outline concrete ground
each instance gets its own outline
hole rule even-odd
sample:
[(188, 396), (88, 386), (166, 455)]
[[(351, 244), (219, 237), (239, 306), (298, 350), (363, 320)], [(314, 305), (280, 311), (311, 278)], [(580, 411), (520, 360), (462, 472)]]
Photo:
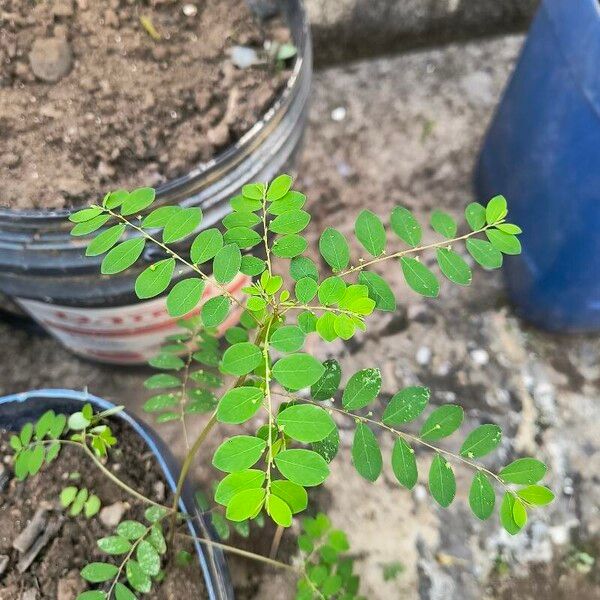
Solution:
[[(437, 510), (425, 490), (428, 455), (417, 455), (423, 466), (420, 483), (411, 494), (399, 488), (388, 467), (375, 485), (366, 484), (352, 469), (349, 459), (350, 429), (341, 437), (345, 451), (336, 459), (328, 485), (312, 498), (341, 527), (348, 531), (362, 577), (362, 594), (370, 599), (477, 600), (484, 598), (534, 598), (600, 597), (595, 554), (600, 547), (600, 448), (599, 423), (600, 343), (597, 337), (558, 337), (531, 329), (516, 318), (504, 298), (501, 276), (477, 271), (471, 288), (443, 287), (439, 301), (422, 300), (404, 287), (397, 266), (390, 265), (387, 275), (395, 284), (400, 313), (373, 321), (369, 332), (348, 344), (311, 342), (319, 356), (337, 356), (347, 373), (370, 366), (381, 367), (386, 395), (407, 385), (422, 384), (431, 387), (435, 404), (456, 401), (466, 408), (467, 426), (492, 419), (506, 430), (498, 461), (506, 461), (516, 454), (534, 452), (547, 462), (558, 501), (549, 509), (533, 515), (525, 533), (512, 539), (500, 530), (496, 518), (482, 525), (469, 516), (464, 500), (469, 486), (468, 473), (457, 470), (459, 497), (448, 511)], [(406, 204), (424, 221), (430, 209), (440, 207), (458, 216), (472, 198), (471, 173), (480, 141), (524, 38), (508, 36), (331, 68), (316, 74), (311, 120), (299, 172), (299, 186), (310, 197), (314, 239), (328, 223), (350, 232), (356, 212), (366, 206), (385, 217), (396, 203)], [(56, 342), (7, 323), (0, 323), (0, 394), (42, 387), (84, 388), (138, 411), (145, 395), (140, 383), (147, 373), (144, 369), (119, 369), (87, 363), (67, 353)], [(289, 599), (284, 579), (276, 576), (258, 582), (255, 598)], [(161, 430), (176, 454), (183, 450), (178, 427), (166, 425)], [(247, 566), (236, 561), (233, 566), (235, 580), (244, 582)], [(201, 481), (209, 481), (211, 472), (201, 465), (195, 474)], [(389, 453), (391, 439), (381, 436), (382, 447)], [(224, 430), (218, 431), (212, 444), (217, 445)], [(394, 577), (383, 576), (399, 569)]]

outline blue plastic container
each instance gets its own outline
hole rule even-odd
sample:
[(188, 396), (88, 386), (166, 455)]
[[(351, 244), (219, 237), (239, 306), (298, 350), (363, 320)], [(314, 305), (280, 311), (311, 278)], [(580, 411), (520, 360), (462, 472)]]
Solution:
[(522, 316), (540, 327), (556, 331), (599, 331), (600, 327), (600, 7), (598, 0), (544, 0), (540, 6), (513, 74), (485, 139), (475, 177), (476, 192), (482, 201), (500, 192), (508, 198), (511, 219), (523, 228), (523, 255), (507, 259), (505, 270), (510, 298)]
[[(58, 389), (44, 389), (0, 397), (0, 428), (18, 430), (24, 423), (34, 421), (46, 411), (51, 409), (61, 413), (68, 414), (80, 410), (83, 403), (90, 403), (96, 410), (105, 410), (115, 407), (112, 403), (84, 392)], [(207, 547), (195, 542), (195, 548), (207, 590), (209, 600), (233, 600), (234, 594), (229, 572), (221, 550)], [(113, 416), (126, 422), (145, 442), (149, 450), (153, 453), (169, 487), (174, 491), (179, 471), (179, 465), (157, 434), (123, 410)], [(194, 518), (187, 521), (191, 535), (208, 538), (216, 538), (216, 534), (205, 514), (199, 511), (194, 501), (192, 488), (188, 485), (184, 487), (180, 503), (180, 509)]]

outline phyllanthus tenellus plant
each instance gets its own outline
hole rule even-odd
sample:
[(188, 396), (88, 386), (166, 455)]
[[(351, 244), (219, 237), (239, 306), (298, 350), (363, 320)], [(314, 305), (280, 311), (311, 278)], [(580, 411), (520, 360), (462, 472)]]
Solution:
[[(484, 424), (467, 433), (457, 453), (444, 447), (443, 440), (459, 431), (463, 418), (462, 407), (450, 403), (428, 410), (429, 389), (415, 385), (396, 391), (379, 418), (370, 411), (383, 385), (380, 370), (369, 366), (344, 378), (337, 360), (322, 360), (303, 350), (308, 335), (317, 335), (327, 342), (350, 339), (358, 330), (365, 330), (373, 311), (395, 311), (397, 302), (389, 285), (374, 268), (400, 269), (409, 287), (431, 299), (439, 295), (439, 275), (426, 265), (426, 256), (435, 256), (440, 274), (456, 285), (470, 285), (472, 269), (462, 257), (463, 249), (484, 269), (500, 268), (504, 255), (520, 253), (519, 226), (507, 222), (507, 200), (497, 195), (485, 207), (475, 202), (466, 206), (466, 233), (459, 235), (456, 222), (446, 213), (434, 210), (429, 223), (439, 241), (422, 245), (422, 227), (408, 209), (397, 205), (390, 214), (388, 228), (375, 213), (364, 209), (356, 218), (354, 234), (366, 254), (353, 261), (346, 237), (330, 226), (320, 235), (318, 248), (327, 272), (322, 274), (314, 261), (304, 255), (308, 244), (302, 233), (310, 221), (303, 194), (291, 189), (292, 177), (281, 174), (269, 184), (249, 184), (231, 202), (232, 212), (223, 219), (222, 227), (200, 230), (202, 211), (196, 207), (163, 206), (150, 210), (156, 195), (151, 187), (108, 193), (100, 204), (72, 213), (73, 236), (86, 236), (102, 230), (87, 243), (87, 256), (105, 255), (100, 268), (104, 275), (119, 273), (135, 264), (147, 246), (156, 246), (164, 257), (142, 271), (135, 283), (136, 295), (143, 300), (168, 292), (166, 303), (170, 316), (181, 319), (181, 333), (170, 337), (150, 364), (161, 371), (144, 382), (153, 394), (143, 408), (160, 422), (180, 421), (186, 453), (172, 502), (165, 506), (129, 487), (104, 464), (106, 456), (117, 442), (110, 429), (109, 413), (94, 414), (90, 406), (68, 417), (48, 412), (12, 438), (17, 478), (37, 473), (44, 463), (56, 459), (63, 444), (78, 445), (93, 463), (122, 488), (147, 506), (145, 522), (122, 521), (111, 536), (98, 540), (98, 547), (108, 555), (106, 561), (87, 564), (80, 574), (97, 587), (80, 594), (79, 600), (132, 599), (136, 592), (147, 593), (168, 569), (191, 560), (179, 547), (189, 515), (178, 512), (181, 490), (202, 445), (219, 424), (261, 423), (221, 442), (211, 462), (220, 473), (214, 489), (214, 501), (197, 497), (224, 540), (231, 526), (245, 537), (268, 518), (276, 523), (275, 550), (282, 532), (308, 507), (307, 489), (325, 484), (339, 447), (338, 420), (348, 419), (355, 427), (350, 459), (359, 475), (371, 483), (379, 478), (384, 460), (376, 433), (394, 437), (390, 466), (401, 487), (412, 489), (418, 480), (415, 447), (431, 451), (427, 489), (441, 507), (449, 507), (456, 494), (455, 466), (473, 471), (468, 500), (475, 518), (490, 519), (500, 491), (499, 520), (511, 535), (525, 527), (529, 510), (553, 501), (553, 492), (540, 484), (547, 467), (536, 458), (522, 457), (495, 472), (479, 460), (499, 446), (502, 433), (496, 424)], [(303, 519), (298, 556), (291, 565), (201, 537), (199, 542), (295, 571), (298, 575), (297, 599), (361, 597), (345, 533), (332, 528), (325, 514)], [(64, 493), (63, 504), (92, 516), (99, 504), (87, 509), (88, 496), (75, 488)], [(241, 273), (254, 279), (235, 296), (227, 286)], [(200, 412), (208, 415), (199, 434), (191, 438), (187, 425)], [(228, 327), (222, 340), (216, 334), (234, 310), (241, 311), (239, 325)], [(208, 281), (220, 291), (198, 308)], [(190, 246), (179, 243), (195, 234)], [(294, 284), (285, 286), (285, 273)]]

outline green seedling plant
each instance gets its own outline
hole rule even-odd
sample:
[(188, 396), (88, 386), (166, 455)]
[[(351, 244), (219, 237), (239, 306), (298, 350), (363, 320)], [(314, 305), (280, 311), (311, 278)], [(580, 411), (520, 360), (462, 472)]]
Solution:
[[(98, 541), (99, 548), (114, 558), (85, 566), (81, 576), (98, 587), (80, 594), (79, 600), (131, 599), (135, 592), (147, 593), (168, 567), (191, 562), (179, 543), (188, 537), (181, 529), (191, 517), (180, 512), (179, 503), (184, 483), (207, 438), (222, 424), (243, 426), (243, 430), (221, 442), (211, 459), (218, 473), (212, 501), (198, 499), (226, 540), (230, 524), (244, 537), (268, 518), (277, 525), (271, 557), (261, 556), (206, 538), (198, 541), (298, 573), (297, 599), (332, 598), (347, 600), (361, 597), (346, 536), (323, 515), (305, 518), (298, 539), (299, 557), (292, 565), (274, 559), (281, 534), (309, 507), (309, 490), (325, 483), (340, 446), (338, 423), (345, 419), (355, 427), (350, 457), (359, 476), (371, 483), (381, 476), (384, 460), (378, 435), (390, 435), (394, 440), (391, 456), (385, 456), (400, 486), (412, 490), (418, 479), (416, 448), (432, 453), (427, 477), (430, 496), (440, 507), (449, 507), (456, 495), (455, 467), (467, 469), (473, 474), (467, 501), (476, 519), (489, 520), (499, 503), (499, 522), (512, 535), (524, 528), (530, 511), (553, 501), (553, 493), (540, 483), (548, 469), (539, 459), (521, 456), (496, 472), (486, 466), (485, 457), (499, 446), (503, 434), (496, 424), (483, 424), (468, 432), (456, 452), (444, 444), (463, 423), (463, 409), (454, 403), (429, 408), (430, 390), (417, 385), (398, 390), (386, 404), (377, 400), (383, 383), (380, 369), (368, 366), (343, 378), (340, 364), (334, 358), (323, 361), (304, 349), (307, 337), (316, 335), (326, 342), (349, 339), (367, 328), (370, 315), (378, 311), (396, 311), (396, 299), (380, 268), (399, 269), (410, 289), (432, 299), (440, 292), (440, 275), (462, 287), (472, 283), (472, 268), (462, 256), (466, 253), (485, 270), (501, 268), (504, 256), (520, 253), (519, 227), (507, 221), (507, 201), (501, 196), (493, 197), (486, 206), (473, 202), (466, 207), (464, 234), (450, 215), (436, 209), (429, 218), (434, 241), (423, 243), (423, 225), (403, 206), (394, 207), (386, 224), (370, 210), (360, 211), (353, 231), (365, 255), (353, 260), (346, 236), (331, 226), (322, 231), (318, 243), (321, 266), (308, 256), (308, 242), (303, 233), (312, 218), (304, 209), (306, 196), (292, 189), (292, 177), (282, 174), (270, 182), (245, 185), (220, 226), (202, 229), (201, 208), (158, 205), (153, 188), (108, 192), (102, 202), (71, 214), (73, 236), (92, 236), (85, 241), (87, 256), (102, 257), (101, 274), (113, 275), (135, 266), (148, 246), (161, 250), (164, 256), (138, 273), (134, 291), (142, 301), (165, 294), (168, 313), (181, 322), (181, 332), (169, 338), (151, 364), (159, 371), (144, 382), (151, 395), (143, 408), (160, 422), (181, 422), (186, 453), (172, 501), (163, 505), (129, 487), (104, 464), (115, 443), (107, 413), (94, 414), (89, 406), (69, 418), (49, 412), (34, 425), (28, 425), (11, 442), (16, 454), (15, 471), (20, 479), (36, 473), (44, 462), (54, 460), (63, 444), (76, 444), (103, 473), (147, 507), (145, 522), (123, 521), (112, 536)], [(248, 284), (235, 296), (227, 287), (240, 273), (248, 276)], [(241, 311), (240, 323), (218, 332), (233, 311)], [(205, 419), (199, 434), (190, 435), (189, 419)], [(201, 303), (208, 281), (217, 288), (218, 294)]]

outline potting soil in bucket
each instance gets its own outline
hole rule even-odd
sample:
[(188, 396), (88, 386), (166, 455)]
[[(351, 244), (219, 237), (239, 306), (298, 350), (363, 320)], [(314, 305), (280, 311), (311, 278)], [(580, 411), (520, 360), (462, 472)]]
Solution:
[[(90, 358), (112, 362), (142, 362), (155, 352), (158, 342), (177, 326), (165, 317), (164, 298), (140, 304), (133, 292), (135, 279), (140, 272), (163, 256), (149, 243), (137, 265), (116, 276), (104, 277), (99, 274), (101, 257), (85, 257), (85, 240), (70, 237), (69, 209), (21, 210), (0, 207), (0, 293), (17, 303), (71, 349)], [(157, 185), (157, 196), (152, 208), (173, 204), (185, 207), (199, 206), (203, 213), (202, 228), (214, 227), (229, 211), (229, 200), (236, 195), (244, 184), (255, 181), (267, 181), (277, 174), (290, 170), (301, 143), (306, 121), (312, 69), (312, 55), (307, 18), (300, 0), (286, 0), (279, 3), (282, 18), (289, 28), (297, 54), (289, 60), (288, 76), (281, 90), (258, 120), (246, 124), (247, 130), (237, 139), (230, 137), (230, 142), (213, 157), (189, 165), (184, 175)], [(99, 201), (106, 192), (118, 186), (107, 184), (84, 193), (85, 204)], [(126, 177), (123, 184), (129, 188), (147, 185), (156, 188), (154, 181), (145, 179), (140, 171), (133, 186)], [(245, 284), (240, 275), (231, 285), (234, 291)], [(238, 42), (252, 45), (242, 28)], [(258, 2), (251, 5), (273, 7), (271, 2)], [(208, 285), (203, 300), (215, 293)], [(191, 273), (184, 270), (176, 275), (181, 279)], [(80, 153), (93, 152), (93, 148), (86, 148)], [(55, 22), (68, 18), (55, 16)], [(259, 64), (249, 68), (267, 68)], [(210, 3), (197, 11), (207, 10)], [(230, 68), (241, 69), (228, 62)], [(144, 32), (144, 44), (149, 34)], [(239, 94), (236, 101), (243, 102)]]
[[(144, 512), (147, 506), (116, 485), (91, 464), (81, 449), (65, 445), (56, 459), (45, 464), (35, 476), (20, 481), (15, 477), (11, 466), (7, 466), (0, 480), (3, 502), (0, 511), (0, 554), (4, 557), (0, 585), (0, 599), (25, 598), (31, 589), (37, 599), (74, 598), (89, 587), (78, 573), (86, 564), (99, 561), (119, 564), (124, 556), (112, 557), (96, 548), (98, 539), (113, 535), (119, 522), (133, 519), (147, 524)], [(206, 538), (216, 537), (208, 516), (199, 510), (194, 500), (194, 489), (186, 484), (180, 502), (180, 511), (193, 517), (179, 529), (175, 549), (188, 551), (191, 561), (186, 567), (174, 566), (167, 570), (164, 582), (155, 582), (150, 593), (142, 596), (151, 600), (187, 599), (232, 600), (233, 590), (222, 550), (195, 542), (184, 534)], [(107, 468), (118, 473), (120, 478), (148, 498), (163, 505), (170, 505), (179, 467), (167, 448), (156, 434), (124, 410), (110, 417), (110, 425), (118, 440), (117, 446), (108, 453)], [(25, 423), (36, 421), (49, 409), (66, 416), (80, 410), (84, 403), (90, 403), (96, 412), (113, 409), (115, 405), (87, 393), (68, 390), (38, 390), (0, 398), (0, 449), (5, 457), (15, 453), (9, 445), (10, 432), (19, 432)], [(85, 489), (100, 501), (97, 514), (87, 518), (83, 509), (77, 514), (72, 513), (74, 502), (64, 509), (57, 501), (63, 489), (68, 486)], [(21, 535), (35, 519), (42, 525), (41, 531), (30, 526), (27, 534)], [(129, 585), (125, 576), (120, 581)]]

